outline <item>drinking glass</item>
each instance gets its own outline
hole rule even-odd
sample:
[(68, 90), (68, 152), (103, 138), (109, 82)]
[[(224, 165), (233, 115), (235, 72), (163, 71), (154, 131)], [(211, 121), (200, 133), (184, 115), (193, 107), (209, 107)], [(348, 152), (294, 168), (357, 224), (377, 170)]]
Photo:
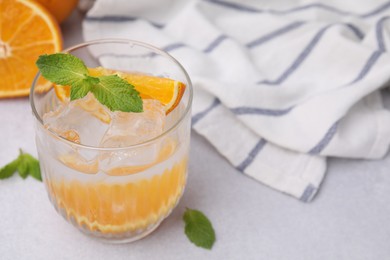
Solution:
[(163, 132), (157, 136), (133, 145), (122, 147), (99, 147), (99, 125), (94, 125), (86, 119), (75, 119), (75, 124), (91, 125), (86, 134), (90, 140), (88, 145), (71, 141), (44, 124), (44, 115), (54, 111), (63, 104), (54, 88), (49, 86), (38, 72), (31, 89), (30, 99), (36, 131), (36, 142), (43, 180), (50, 200), (57, 212), (85, 234), (110, 242), (129, 242), (137, 240), (151, 233), (173, 210), (182, 196), (186, 183), (190, 140), (192, 91), (192, 86), (188, 75), (179, 62), (167, 53), (148, 44), (130, 40), (107, 39), (83, 43), (69, 48), (64, 51), (82, 59), (88, 67), (103, 67), (114, 71), (170, 78), (185, 84), (185, 91), (177, 107), (167, 115)]

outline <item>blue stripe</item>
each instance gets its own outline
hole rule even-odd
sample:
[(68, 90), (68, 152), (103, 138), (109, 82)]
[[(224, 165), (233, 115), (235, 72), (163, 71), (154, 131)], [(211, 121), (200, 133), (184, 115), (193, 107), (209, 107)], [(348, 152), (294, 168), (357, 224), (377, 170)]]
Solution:
[(255, 146), (250, 152), (245, 160), (236, 167), (239, 171), (244, 172), (245, 169), (253, 162), (256, 157), (260, 152), (263, 148), (267, 142), (263, 139), (260, 139), (256, 144)]
[(277, 79), (272, 81), (266, 80), (257, 83), (260, 84), (277, 85), (282, 83), (284, 81), (302, 64), (312, 51), (318, 43), (324, 34), (331, 26), (332, 25), (328, 25), (320, 30), (313, 38), (293, 62)]
[(311, 201), (311, 200), (314, 196), (317, 190), (317, 189), (314, 185), (310, 184), (309, 184), (304, 191), (304, 192), (300, 198), (300, 200), (304, 202), (308, 202)]
[(349, 27), (360, 40), (363, 39), (365, 34), (357, 27), (354, 25), (349, 23), (345, 23), (346, 26)]
[(280, 15), (288, 14), (301, 11), (308, 10), (314, 8), (321, 9), (332, 12), (342, 15), (349, 15), (352, 13), (335, 8), (336, 7), (326, 5), (322, 3), (311, 3), (311, 4), (295, 7), (291, 9), (285, 10), (269, 10), (270, 13)]
[(168, 45), (162, 48), (162, 50), (165, 50), (163, 51), (168, 52), (178, 49), (185, 47), (186, 47), (186, 45), (182, 43), (175, 43)]
[(218, 0), (204, 0), (204, 1), (232, 9), (252, 13), (268, 13), (276, 15), (287, 15), (293, 13), (307, 10), (312, 9), (320, 9), (331, 12), (341, 15), (345, 15), (354, 16), (362, 18), (368, 18), (376, 15), (385, 11), (390, 8), (390, 2), (387, 2), (366, 13), (360, 14), (350, 12), (338, 9), (332, 6), (326, 5), (322, 3), (313, 3), (285, 10), (264, 10), (236, 3)]
[(203, 50), (204, 53), (209, 53), (211, 52), (226, 39), (227, 39), (227, 36), (225, 35), (220, 35)]
[(329, 143), (331, 141), (337, 130), (338, 124), (338, 122), (335, 122), (330, 128), (325, 135), (316, 146), (311, 149), (308, 153), (314, 155), (321, 153), (322, 151)]
[(211, 111), (218, 106), (219, 106), (220, 103), (219, 99), (215, 98), (212, 104), (203, 111), (196, 114), (192, 117), (192, 126), (193, 126), (199, 121), (203, 118)]
[(236, 3), (229, 2), (217, 0), (205, 0), (205, 1), (216, 4), (222, 6), (237, 10), (246, 12), (255, 13), (259, 13), (263, 12), (262, 10), (255, 8), (243, 5)]
[(127, 16), (129, 17), (119, 16), (106, 16), (98, 17), (90, 16), (86, 16), (85, 19), (85, 21), (92, 22), (125, 22), (134, 21), (138, 19), (137, 17), (133, 17)]
[[(137, 20), (141, 18), (129, 16), (104, 16), (100, 17), (88, 16), (83, 19), (88, 22), (106, 22), (117, 23), (132, 22)], [(163, 28), (164, 26), (164, 25), (159, 23), (148, 21), (150, 24), (157, 28)]]
[(293, 108), (294, 107), (292, 107), (285, 109), (266, 109), (262, 108), (248, 107), (243, 106), (241, 107), (237, 107), (229, 109), (235, 114), (238, 115), (254, 114), (259, 115), (273, 116), (277, 117), (278, 116), (282, 116), (290, 112)]
[(384, 22), (390, 18), (390, 17), (383, 17), (377, 22), (376, 27), (376, 34), (377, 38), (378, 48), (380, 51), (386, 51), (386, 48), (383, 35), (384, 26)]
[(370, 72), (371, 68), (375, 65), (379, 58), (383, 53), (382, 51), (378, 50), (377, 50), (372, 53), (363, 67), (356, 78), (350, 83), (347, 85), (350, 85), (357, 82), (361, 80)]
[(294, 22), (288, 25), (278, 29), (277, 30), (265, 35), (264, 35), (257, 39), (253, 41), (246, 44), (246, 45), (248, 48), (252, 48), (260, 45), (273, 39), (274, 38), (298, 28), (302, 26), (306, 22), (299, 21), (298, 22)]

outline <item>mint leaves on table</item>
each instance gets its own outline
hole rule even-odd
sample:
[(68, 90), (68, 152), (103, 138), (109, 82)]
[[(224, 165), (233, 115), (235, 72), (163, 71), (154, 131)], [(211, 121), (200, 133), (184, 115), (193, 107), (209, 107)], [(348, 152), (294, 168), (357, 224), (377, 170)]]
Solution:
[(201, 247), (207, 249), (211, 249), (216, 239), (214, 230), (211, 223), (207, 217), (200, 211), (192, 209), (187, 208), (183, 216), (183, 219), (185, 223), (185, 233), (190, 241), (196, 245), (196, 246)]
[(19, 174), (23, 179), (24, 179), (30, 176), (40, 181), (42, 181), (42, 179), (39, 165), (39, 161), (29, 154), (23, 152), (20, 148), (20, 153), (18, 157), (17, 158), (0, 169), (0, 179), (5, 179), (11, 177), (17, 170)]
[(130, 83), (116, 75), (113, 75), (94, 77), (90, 75), (88, 69), (81, 59), (70, 54), (62, 53), (57, 53), (55, 54), (47, 55), (47, 54), (39, 56), (36, 64), (44, 78), (56, 84), (66, 86), (71, 86), (70, 95), (70, 100), (80, 99), (87, 95), (91, 91), (98, 101), (102, 104), (106, 106), (112, 111), (135, 112), (143, 112), (142, 100), (138, 92)]

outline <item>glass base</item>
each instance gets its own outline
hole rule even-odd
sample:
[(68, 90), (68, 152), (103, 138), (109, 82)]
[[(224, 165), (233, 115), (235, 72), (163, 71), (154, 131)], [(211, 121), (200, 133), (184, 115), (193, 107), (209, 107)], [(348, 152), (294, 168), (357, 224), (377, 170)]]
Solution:
[(131, 243), (142, 239), (149, 235), (159, 227), (162, 221), (159, 222), (159, 223), (139, 234), (135, 236), (129, 237), (124, 237), (120, 238), (112, 237), (111, 238), (95, 236), (97, 235), (89, 232), (85, 232), (85, 231), (76, 227), (81, 233), (96, 240), (104, 243), (113, 244), (120, 244)]
[(165, 218), (170, 215), (172, 211), (176, 206), (179, 200), (182, 195), (182, 192), (179, 197), (176, 201), (171, 209), (157, 221), (152, 225), (150, 225), (146, 228), (135, 231), (131, 231), (118, 234), (110, 234), (104, 233), (97, 231), (91, 231), (88, 227), (84, 225), (80, 225), (73, 216), (68, 217), (66, 211), (62, 208), (58, 207), (57, 203), (53, 198), (49, 196), (49, 198), (56, 211), (68, 222), (69, 222), (78, 230), (83, 234), (96, 240), (100, 241), (104, 243), (117, 244), (121, 244), (134, 242), (143, 238), (150, 234), (157, 229)]
[[(86, 226), (82, 225), (80, 226), (77, 222), (72, 216), (68, 219), (73, 226), (82, 233), (87, 236), (101, 241), (105, 243), (117, 244), (130, 243), (141, 239), (145, 237), (157, 229), (162, 222), (171, 211), (167, 215), (162, 217), (159, 221), (156, 222), (152, 225), (150, 225), (146, 228), (135, 231), (130, 231), (118, 234), (102, 233), (98, 231), (93, 231), (89, 230)], [(67, 220), (66, 214), (64, 210), (59, 210), (60, 214)]]

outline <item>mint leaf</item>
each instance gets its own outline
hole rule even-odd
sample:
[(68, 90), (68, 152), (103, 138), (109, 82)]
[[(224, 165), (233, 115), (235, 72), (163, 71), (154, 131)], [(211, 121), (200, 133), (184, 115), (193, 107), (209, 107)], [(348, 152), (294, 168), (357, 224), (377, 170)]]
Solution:
[(99, 102), (108, 107), (112, 111), (135, 112), (143, 112), (142, 100), (139, 95), (138, 91), (135, 90), (134, 86), (130, 84), (125, 80), (116, 75), (110, 75), (108, 76), (102, 76), (97, 78), (101, 81), (91, 89), (91, 91)]
[(40, 168), (39, 161), (30, 155), (26, 155), (31, 158), (29, 158), (29, 175), (39, 181), (42, 181), (42, 178)]
[(19, 161), (20, 160), (16, 159), (14, 160), (0, 169), (0, 179), (5, 179), (10, 177), (14, 174), (17, 169), (19, 162)]
[(52, 82), (61, 85), (67, 85), (72, 86), (78, 84), (82, 84), (82, 82), (86, 77), (89, 73), (87, 68), (81, 59), (69, 54), (61, 53), (55, 53), (57, 54), (45, 55), (40, 55), (36, 63), (43, 77)]
[(142, 100), (139, 94), (132, 85), (125, 80), (115, 75), (96, 77), (90, 76), (88, 69), (85, 65), (82, 60), (70, 54), (60, 53), (47, 55), (40, 55), (36, 63), (43, 77), (52, 82), (59, 85), (70, 86), (70, 100), (74, 100), (82, 98), (86, 96), (88, 92), (92, 92), (99, 102), (106, 106), (112, 111), (135, 112), (143, 112)]
[(196, 246), (201, 247), (207, 249), (211, 249), (215, 241), (215, 232), (209, 219), (200, 211), (192, 209), (187, 208), (183, 216), (183, 219), (185, 223), (185, 233), (190, 241), (196, 245)]
[(29, 175), (38, 180), (42, 181), (39, 164), (39, 161), (29, 154), (25, 153), (21, 150), (20, 149), (20, 153), (17, 159), (6, 165), (2, 168), (0, 170), (0, 179), (3, 179), (11, 177), (17, 170), (19, 174), (24, 180)]
[(29, 173), (29, 164), (28, 159), (27, 159), (25, 154), (21, 154), (18, 159), (19, 159), (19, 163), (17, 167), (17, 170), (21, 178), (22, 177), (23, 179), (27, 178), (27, 177)]
[[(26, 164), (27, 171), (27, 175), (29, 175), (34, 178), (40, 181), (42, 181), (39, 163), (39, 161), (29, 154), (28, 153), (24, 153), (20, 152), (22, 153), (19, 158), (20, 162), (21, 161), (20, 165), (22, 165), (22, 163)], [(19, 170), (19, 166), (18, 169), (19, 175), (21, 175), (21, 173)]]
[(90, 90), (91, 89), (89, 85), (82, 85), (78, 87), (71, 87), (70, 92), (70, 101), (82, 98), (86, 96)]

